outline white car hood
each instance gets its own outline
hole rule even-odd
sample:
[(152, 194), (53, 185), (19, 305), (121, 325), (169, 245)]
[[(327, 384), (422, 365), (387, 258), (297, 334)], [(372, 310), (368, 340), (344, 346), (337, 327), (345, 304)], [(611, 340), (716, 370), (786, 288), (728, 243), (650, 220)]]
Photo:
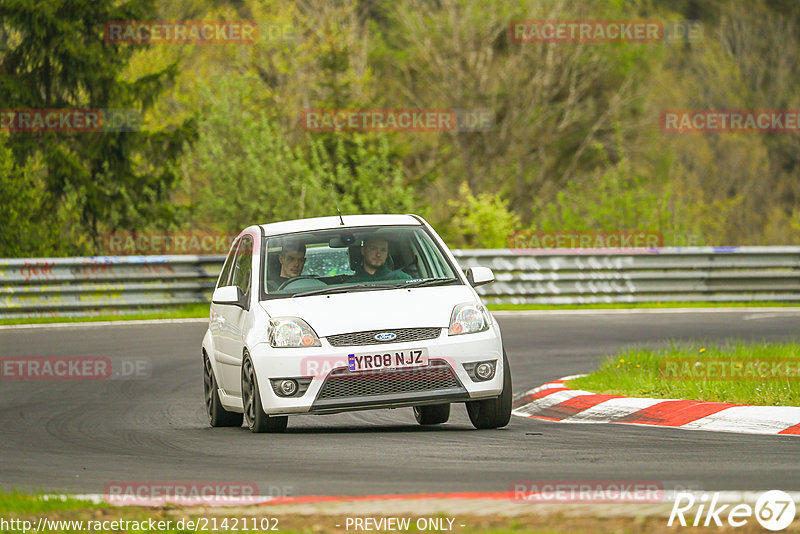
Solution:
[(471, 289), (463, 284), (458, 286), (426, 287), (419, 288), (369, 291), (266, 300), (260, 303), (271, 317), (288, 316), (299, 317), (306, 321), (320, 337), (344, 333), (394, 328), (433, 327), (447, 328), (453, 308), (457, 304), (477, 301)]

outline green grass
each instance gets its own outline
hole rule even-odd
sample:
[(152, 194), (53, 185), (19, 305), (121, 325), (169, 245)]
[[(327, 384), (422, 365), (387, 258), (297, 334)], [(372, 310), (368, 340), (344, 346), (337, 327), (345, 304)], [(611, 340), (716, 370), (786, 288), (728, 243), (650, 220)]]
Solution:
[(12, 513), (19, 515), (63, 511), (81, 509), (96, 509), (106, 507), (104, 504), (94, 504), (86, 501), (68, 498), (64, 499), (57, 497), (49, 497), (42, 495), (29, 495), (15, 491), (8, 493), (0, 492), (0, 517)]
[(677, 379), (663, 377), (662, 368), (668, 358), (687, 358), (694, 362), (712, 360), (743, 362), (759, 362), (780, 359), (800, 360), (800, 343), (746, 343), (742, 342), (719, 346), (697, 343), (675, 344), (657, 350), (633, 348), (606, 359), (596, 371), (587, 376), (570, 381), (567, 387), (605, 394), (614, 394), (637, 397), (684, 399), (768, 406), (800, 406), (800, 378), (765, 378), (761, 376), (752, 378), (716, 379), (685, 378)]
[(209, 303), (196, 303), (156, 310), (140, 308), (133, 313), (96, 315), (84, 317), (44, 317), (0, 319), (0, 325), (76, 322), (119, 321), (158, 319), (201, 318), (209, 317)]
[(729, 302), (724, 303), (716, 302), (661, 302), (639, 303), (607, 303), (585, 304), (555, 305), (533, 304), (487, 304), (488, 309), (497, 311), (506, 310), (512, 311), (521, 310), (561, 310), (566, 309), (570, 310), (595, 309), (641, 309), (700, 308), (743, 307), (800, 307), (800, 302), (781, 302), (756, 301), (752, 302)]

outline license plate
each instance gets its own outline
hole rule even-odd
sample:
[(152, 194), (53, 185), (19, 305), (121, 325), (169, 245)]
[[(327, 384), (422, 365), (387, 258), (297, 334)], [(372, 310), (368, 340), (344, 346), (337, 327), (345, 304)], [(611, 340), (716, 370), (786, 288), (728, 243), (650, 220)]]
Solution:
[(397, 351), (387, 351), (357, 354), (348, 354), (349, 371), (357, 371), (404, 368), (424, 366), (428, 366), (428, 355), (426, 349), (408, 349)]

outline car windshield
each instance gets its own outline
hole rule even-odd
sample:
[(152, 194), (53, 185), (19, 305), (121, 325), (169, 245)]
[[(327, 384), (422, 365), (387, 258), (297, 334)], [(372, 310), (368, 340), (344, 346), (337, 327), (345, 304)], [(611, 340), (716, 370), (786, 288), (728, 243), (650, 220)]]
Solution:
[(461, 284), (450, 262), (423, 226), (378, 226), (314, 231), (268, 237), (263, 251), (266, 256), (262, 292), (264, 298), (280, 298), (330, 293), (379, 290), (403, 287)]

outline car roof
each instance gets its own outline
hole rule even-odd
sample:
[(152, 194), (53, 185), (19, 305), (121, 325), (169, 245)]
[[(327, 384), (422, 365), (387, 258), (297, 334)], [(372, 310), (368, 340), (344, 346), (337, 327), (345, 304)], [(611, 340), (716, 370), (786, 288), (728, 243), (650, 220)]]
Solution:
[[(421, 221), (416, 216), (408, 214), (401, 215), (397, 214), (371, 214), (369, 215), (343, 215), (341, 221), (339, 216), (320, 217), (277, 222), (260, 225), (266, 235), (276, 235), (288, 233), (328, 229), (361, 227), (365, 226), (422, 225)], [(344, 226), (341, 225), (344, 220)]]

